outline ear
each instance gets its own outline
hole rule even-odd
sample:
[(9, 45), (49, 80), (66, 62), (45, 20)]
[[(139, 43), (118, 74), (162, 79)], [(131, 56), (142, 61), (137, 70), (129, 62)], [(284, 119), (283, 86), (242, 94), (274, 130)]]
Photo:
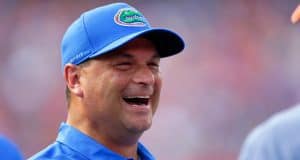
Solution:
[(71, 64), (66, 64), (64, 68), (64, 76), (66, 84), (70, 91), (72, 93), (77, 96), (82, 97), (83, 97), (83, 92), (82, 87), (80, 81), (80, 69), (77, 65)]

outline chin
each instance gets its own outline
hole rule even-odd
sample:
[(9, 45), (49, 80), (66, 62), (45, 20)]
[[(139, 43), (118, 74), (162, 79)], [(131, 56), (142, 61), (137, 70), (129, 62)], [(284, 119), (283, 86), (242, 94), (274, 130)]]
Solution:
[(133, 124), (129, 126), (127, 126), (128, 130), (133, 133), (142, 133), (150, 128), (152, 124), (151, 122), (144, 122), (146, 123)]

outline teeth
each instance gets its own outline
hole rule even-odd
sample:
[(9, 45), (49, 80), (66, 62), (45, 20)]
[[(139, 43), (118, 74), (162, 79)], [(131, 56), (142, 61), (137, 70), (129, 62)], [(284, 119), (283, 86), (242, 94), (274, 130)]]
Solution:
[(137, 106), (147, 105), (149, 104), (150, 96), (125, 96), (124, 98), (123, 96), (123, 100), (127, 103), (131, 105), (139, 105)]
[(143, 98), (146, 99), (151, 97), (149, 96), (126, 96), (123, 98)]

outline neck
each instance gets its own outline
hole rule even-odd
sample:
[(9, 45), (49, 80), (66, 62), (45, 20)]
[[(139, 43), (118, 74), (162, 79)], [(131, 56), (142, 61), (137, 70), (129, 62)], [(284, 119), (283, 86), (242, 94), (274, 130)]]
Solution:
[(122, 133), (119, 131), (112, 131), (112, 129), (103, 125), (93, 122), (91, 122), (88, 118), (84, 119), (81, 117), (86, 117), (79, 114), (81, 112), (79, 112), (72, 114), (70, 110), (69, 111), (67, 120), (67, 124), (68, 124), (76, 128), (85, 134), (91, 137), (103, 145), (116, 153), (128, 158), (133, 158), (136, 160), (138, 160), (137, 148), (138, 146), (138, 140), (141, 135), (142, 134), (135, 134), (129, 133), (125, 131)]

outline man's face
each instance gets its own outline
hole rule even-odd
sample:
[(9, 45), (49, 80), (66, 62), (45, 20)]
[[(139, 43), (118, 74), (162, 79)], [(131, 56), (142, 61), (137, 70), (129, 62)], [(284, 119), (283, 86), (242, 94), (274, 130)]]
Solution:
[(115, 132), (123, 132), (124, 130), (131, 133), (141, 133), (150, 127), (152, 122), (152, 118), (156, 110), (158, 105), (161, 87), (161, 79), (159, 71), (159, 63), (160, 59), (154, 46), (151, 42), (145, 39), (138, 38), (125, 46), (109, 54), (90, 60), (86, 66), (82, 68), (80, 79), (83, 91), (83, 103), (85, 107), (86, 116), (94, 123), (101, 126), (104, 129), (112, 130)]

